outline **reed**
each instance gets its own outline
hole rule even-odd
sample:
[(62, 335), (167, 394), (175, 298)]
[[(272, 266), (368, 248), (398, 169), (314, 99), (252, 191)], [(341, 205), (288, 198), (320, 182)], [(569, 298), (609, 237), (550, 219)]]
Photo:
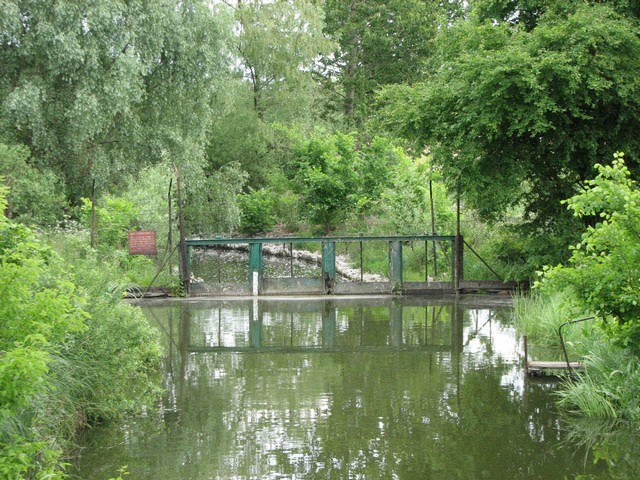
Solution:
[(640, 360), (628, 351), (612, 343), (600, 340), (589, 342), (589, 352), (584, 358), (584, 371), (575, 379), (567, 381), (563, 388), (558, 393), (560, 406), (588, 417), (622, 419), (635, 422), (640, 421)]
[[(560, 338), (558, 332), (559, 327), (566, 321), (585, 316), (585, 313), (578, 308), (572, 297), (565, 292), (559, 292), (548, 295), (535, 290), (528, 294), (519, 293), (514, 296), (514, 320), (517, 331), (522, 335), (527, 335), (530, 341), (541, 346), (549, 348), (560, 348)], [(585, 337), (592, 335), (592, 324), (588, 325), (575, 325), (563, 330), (565, 343), (575, 348), (584, 342)]]

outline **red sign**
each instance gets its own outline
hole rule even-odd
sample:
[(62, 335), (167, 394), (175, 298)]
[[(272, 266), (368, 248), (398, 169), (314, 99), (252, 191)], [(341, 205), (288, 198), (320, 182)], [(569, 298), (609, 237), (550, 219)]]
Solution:
[(132, 231), (128, 232), (129, 252), (130, 255), (151, 255), (155, 256), (157, 254), (156, 239), (156, 232), (152, 230), (143, 230), (141, 231)]

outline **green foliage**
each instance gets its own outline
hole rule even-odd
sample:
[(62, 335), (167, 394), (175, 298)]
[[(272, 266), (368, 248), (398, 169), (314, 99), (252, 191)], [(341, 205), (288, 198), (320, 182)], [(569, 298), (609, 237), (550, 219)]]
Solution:
[[(140, 311), (120, 302), (120, 290), (116, 282), (115, 295), (107, 292), (115, 283), (108, 276), (109, 269), (97, 263), (91, 256), (91, 250), (85, 250), (85, 261), (65, 262), (26, 228), (0, 216), (0, 317), (0, 409), (0, 473), (3, 478), (59, 479), (64, 477), (64, 465), (60, 460), (63, 446), (79, 428), (88, 423), (120, 415), (151, 391), (153, 383), (151, 379), (159, 357), (157, 339)], [(5, 206), (4, 191), (0, 188), (0, 206)]]
[(82, 214), (85, 224), (89, 229), (91, 225), (92, 210), (94, 210), (97, 245), (109, 248), (122, 248), (126, 246), (127, 237), (127, 233), (136, 226), (136, 218), (139, 211), (134, 204), (129, 200), (119, 197), (108, 195), (101, 199), (105, 206), (93, 206), (91, 200), (83, 198)]
[(323, 34), (324, 12), (316, 2), (305, 0), (296, 0), (284, 2), (264, 2), (256, 0), (251, 0), (238, 3), (234, 13), (240, 27), (237, 39), (237, 54), (242, 63), (241, 67), (243, 76), (248, 77), (251, 87), (252, 105), (259, 119), (286, 121), (305, 117), (312, 108), (316, 95), (317, 85), (312, 76), (319, 54), (328, 54), (334, 47), (333, 42)]
[[(560, 341), (558, 329), (565, 322), (584, 316), (584, 312), (576, 300), (568, 292), (562, 291), (543, 293), (537, 289), (528, 294), (522, 294), (514, 296), (514, 315), (516, 328), (523, 335), (527, 335), (532, 343), (547, 348), (555, 348), (559, 353)], [(585, 350), (579, 345), (584, 342), (586, 336), (590, 335), (593, 324), (578, 324), (564, 328), (563, 335), (566, 343), (574, 352), (579, 354)]]
[(0, 143), (0, 174), (10, 189), (7, 198), (8, 206), (3, 210), (8, 217), (20, 222), (42, 226), (54, 226), (60, 218), (64, 205), (64, 198), (58, 177), (51, 171), (40, 171), (29, 164), (30, 154), (29, 149), (24, 146), (10, 146)]
[(630, 173), (624, 162), (622, 154), (616, 154), (612, 165), (595, 165), (598, 173), (595, 179), (587, 181), (581, 191), (566, 202), (570, 210), (579, 218), (594, 220), (594, 224), (583, 233), (581, 241), (572, 248), (568, 265), (545, 269), (540, 285), (545, 290), (571, 290), (582, 304), (602, 317), (612, 319), (609, 333), (633, 351), (640, 352), (640, 274), (636, 267), (640, 262), (640, 252), (637, 247), (637, 240), (640, 233), (640, 191), (630, 177)]
[(589, 352), (584, 358), (585, 370), (575, 381), (570, 381), (560, 393), (560, 405), (570, 410), (576, 410), (588, 417), (605, 417), (629, 420), (635, 422), (640, 421), (640, 363), (637, 356), (625, 349), (619, 349), (607, 342), (597, 341), (590, 345)]
[(422, 84), (385, 89), (379, 100), (384, 109), (377, 118), (382, 124), (416, 141), (418, 145), (431, 145), (435, 161), (442, 169), (443, 178), (453, 187), (459, 183), (465, 204), (479, 211), (484, 219), (497, 219), (510, 209), (524, 207), (525, 219), (533, 224), (532, 233), (541, 238), (564, 228), (567, 214), (560, 206), (560, 200), (568, 198), (580, 182), (592, 176), (595, 162), (613, 153), (614, 146), (636, 152), (639, 148), (637, 130), (640, 120), (638, 105), (640, 80), (637, 74), (640, 45), (635, 21), (622, 17), (604, 4), (576, 2), (566, 11), (550, 12), (539, 17), (534, 29), (517, 28), (507, 22), (481, 23), (472, 19), (442, 30), (438, 44), (439, 54), (434, 63), (438, 70)]
[(339, 134), (334, 136), (324, 137), (317, 137), (298, 147), (294, 156), (298, 162), (295, 181), (297, 189), (303, 196), (304, 208), (309, 219), (312, 223), (319, 226), (324, 233), (328, 233), (346, 218), (347, 213), (355, 206), (355, 200), (353, 194), (356, 190), (356, 177), (355, 166), (357, 153), (354, 148), (354, 137), (347, 135)]
[(172, 198), (173, 202), (172, 209), (173, 214), (177, 211), (177, 203), (175, 197), (175, 191), (176, 183), (173, 171), (166, 163), (160, 163), (142, 169), (138, 174), (132, 177), (121, 196), (133, 205), (133, 209), (136, 213), (135, 226), (143, 230), (152, 230), (156, 232), (159, 244), (164, 245), (168, 235), (169, 223), (169, 213), (168, 196), (170, 182), (172, 186)]
[(199, 188), (192, 188), (186, 200), (185, 217), (190, 230), (189, 234), (196, 234), (207, 235), (233, 232), (240, 225), (241, 211), (238, 202), (238, 196), (241, 192), (247, 180), (247, 174), (238, 163), (234, 162), (225, 165), (208, 176)]
[(346, 125), (364, 125), (371, 106), (371, 101), (376, 88), (387, 84), (412, 83), (422, 77), (426, 61), (433, 52), (432, 40), (439, 26), (449, 23), (459, 7), (456, 2), (425, 2), (416, 0), (366, 1), (354, 1), (328, 0), (325, 5), (327, 17), (325, 30), (339, 41), (339, 47), (332, 55), (321, 58), (326, 67), (324, 74), (326, 90), (325, 94), (330, 102), (330, 108), (340, 113)]
[(74, 203), (89, 193), (92, 179), (96, 179), (101, 188), (110, 189), (119, 183), (124, 173), (136, 170), (166, 152), (180, 164), (204, 158), (202, 151), (212, 116), (210, 105), (215, 91), (215, 83), (227, 58), (222, 53), (222, 41), (228, 37), (228, 17), (213, 12), (209, 5), (197, 0), (189, 0), (178, 3), (104, 0), (78, 0), (71, 2), (30, 2), (7, 0), (1, 5), (0, 62), (4, 67), (0, 72), (0, 134), (5, 142), (27, 145), (33, 154), (34, 164), (60, 173), (64, 178), (69, 197)]
[(269, 191), (262, 189), (257, 191), (253, 190), (240, 196), (241, 220), (240, 229), (244, 234), (253, 235), (268, 232), (275, 224), (274, 207), (275, 199)]
[(398, 164), (406, 160), (405, 154), (388, 140), (376, 137), (369, 143), (358, 145), (354, 134), (337, 133), (332, 135), (317, 134), (309, 140), (303, 141), (296, 145), (293, 152), (293, 181), (294, 189), (302, 198), (302, 208), (311, 223), (316, 225), (320, 232), (328, 233), (344, 222), (351, 215), (357, 214), (362, 215), (372, 211), (378, 204), (386, 188), (391, 182), (390, 176)]

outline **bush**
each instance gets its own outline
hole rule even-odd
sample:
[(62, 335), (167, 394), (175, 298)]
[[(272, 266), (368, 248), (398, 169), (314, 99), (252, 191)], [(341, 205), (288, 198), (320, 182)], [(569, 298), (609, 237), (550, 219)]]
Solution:
[(241, 212), (241, 217), (240, 230), (247, 235), (254, 235), (267, 232), (272, 229), (275, 224), (274, 206), (275, 202), (273, 196), (268, 190), (262, 189), (258, 190), (252, 190), (248, 193), (243, 194), (239, 196), (239, 201)]
[[(60, 479), (64, 477), (64, 467), (60, 462), (63, 446), (77, 429), (89, 423), (120, 416), (153, 389), (153, 375), (159, 359), (159, 349), (157, 339), (140, 311), (132, 306), (121, 303), (117, 277), (108, 277), (111, 270), (96, 263), (90, 249), (85, 251), (83, 261), (69, 262), (71, 270), (66, 267), (65, 262), (26, 228), (0, 216), (0, 360), (0, 478)], [(4, 194), (7, 190), (0, 189), (0, 210), (6, 206)]]
[(588, 417), (623, 419), (635, 422), (640, 421), (640, 362), (637, 357), (626, 350), (601, 340), (590, 343), (589, 353), (584, 358), (585, 370), (576, 380), (568, 381), (564, 389), (559, 392), (560, 400), (560, 405), (569, 410), (574, 410)]
[(595, 225), (587, 227), (580, 242), (571, 249), (571, 257), (567, 264), (545, 269), (539, 287), (546, 291), (570, 291), (586, 309), (593, 311), (601, 317), (609, 320), (607, 333), (621, 345), (640, 354), (640, 268), (640, 252), (637, 241), (640, 230), (640, 192), (624, 163), (623, 154), (617, 153), (611, 166), (595, 165), (599, 175), (593, 180), (588, 181), (580, 193), (565, 202), (578, 218), (595, 221)]
[(47, 170), (39, 170), (29, 164), (30, 150), (25, 146), (10, 146), (0, 143), (0, 176), (10, 188), (7, 197), (7, 203), (3, 211), (9, 218), (22, 223), (45, 227), (55, 226), (61, 218), (65, 205), (62, 183), (54, 172)]
[(106, 196), (102, 201), (105, 206), (93, 205), (91, 200), (83, 198), (82, 214), (85, 225), (89, 228), (91, 227), (92, 210), (94, 210), (95, 218), (96, 245), (108, 248), (124, 248), (127, 242), (128, 232), (136, 226), (136, 222), (138, 210), (131, 201), (122, 198), (110, 196)]

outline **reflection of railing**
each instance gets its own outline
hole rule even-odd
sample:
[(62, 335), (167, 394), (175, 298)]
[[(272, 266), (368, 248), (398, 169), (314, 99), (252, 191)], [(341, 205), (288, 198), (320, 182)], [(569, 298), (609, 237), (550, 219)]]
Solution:
[[(186, 349), (190, 352), (307, 352), (311, 353), (330, 352), (391, 352), (419, 351), (432, 353), (441, 352), (459, 352), (462, 348), (462, 310), (455, 306), (447, 307), (443, 305), (406, 307), (392, 300), (371, 310), (365, 307), (355, 307), (349, 302), (335, 301), (305, 302), (304, 310), (286, 311), (280, 310), (270, 301), (239, 302), (227, 313), (219, 306), (203, 310), (202, 325), (195, 319), (187, 319), (182, 336)], [(238, 308), (240, 304), (244, 305), (240, 317)], [(289, 307), (288, 302), (276, 302), (280, 306), (284, 303)], [(442, 312), (450, 312), (443, 317)], [(379, 328), (385, 324), (387, 328)]]
[[(231, 347), (219, 346), (192, 346), (188, 346), (188, 351), (194, 353), (221, 352), (246, 353), (323, 353), (327, 352), (334, 353), (372, 353), (389, 352), (392, 348), (388, 346), (336, 346), (329, 348), (322, 346), (262, 346), (257, 348), (252, 346), (235, 346)], [(420, 346), (410, 346), (394, 347), (393, 351), (408, 352), (424, 352), (435, 353), (452, 352), (452, 346), (436, 345), (422, 345)]]

